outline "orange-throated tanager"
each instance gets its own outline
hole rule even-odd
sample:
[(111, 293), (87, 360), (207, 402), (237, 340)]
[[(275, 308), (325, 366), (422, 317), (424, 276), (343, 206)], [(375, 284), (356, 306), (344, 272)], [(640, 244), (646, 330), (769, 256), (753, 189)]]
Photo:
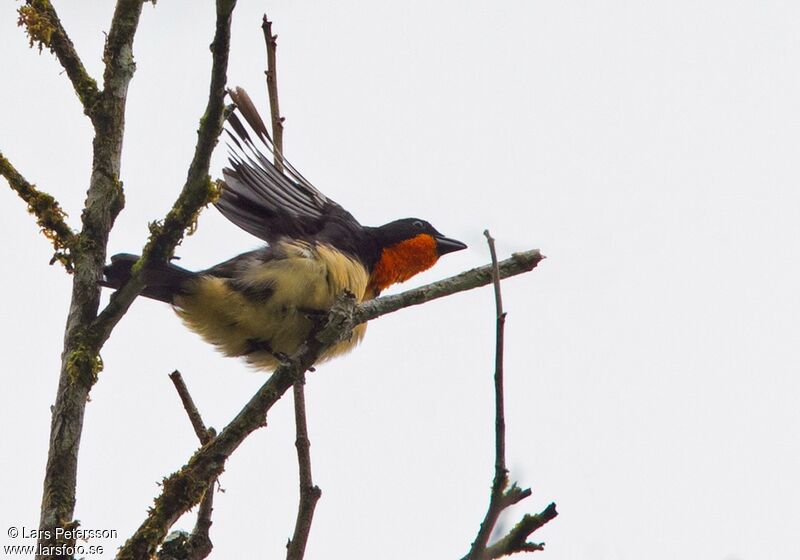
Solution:
[[(142, 272), (146, 285), (141, 295), (171, 304), (187, 326), (229, 356), (240, 356), (259, 368), (274, 369), (281, 358), (295, 353), (313, 328), (313, 317), (328, 310), (340, 293), (347, 289), (360, 301), (373, 298), (390, 285), (404, 281), (435, 264), (440, 256), (466, 248), (465, 243), (443, 236), (429, 222), (414, 218), (399, 219), (378, 227), (362, 226), (350, 213), (316, 189), (284, 159), (285, 173), (278, 170), (255, 144), (254, 139), (234, 112), (229, 117), (231, 141), (230, 168), (224, 168), (220, 199), (214, 204), (224, 216), (241, 228), (268, 243), (265, 247), (247, 252), (203, 271), (193, 272), (172, 264), (157, 265)], [(270, 153), (275, 150), (265, 125), (244, 89), (230, 92), (238, 111)], [(104, 270), (103, 285), (117, 289), (127, 282), (137, 255), (118, 254)], [(362, 339), (367, 325), (358, 325), (351, 338), (330, 348), (320, 360), (349, 351)]]

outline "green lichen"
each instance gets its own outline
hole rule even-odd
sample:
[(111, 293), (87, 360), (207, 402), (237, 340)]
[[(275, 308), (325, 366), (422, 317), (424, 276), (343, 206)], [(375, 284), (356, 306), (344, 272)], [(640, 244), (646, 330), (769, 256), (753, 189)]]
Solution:
[(49, 3), (45, 1), (39, 3), (39, 8), (32, 4), (21, 6), (18, 10), (18, 26), (24, 27), (29, 39), (29, 45), (32, 49), (37, 43), (40, 54), (44, 46), (51, 50), (52, 39), (56, 29), (45, 10), (39, 9), (41, 7), (48, 7)]
[(203, 205), (197, 208), (189, 218), (189, 223), (186, 229), (186, 235), (191, 236), (197, 231), (199, 216), (202, 210), (212, 203), (216, 202), (220, 198), (222, 185), (221, 181), (212, 181), (210, 177), (206, 177), (204, 193), (202, 195), (204, 201)]
[(182, 469), (163, 479), (161, 484), (162, 492), (148, 511), (148, 521), (122, 548), (117, 558), (126, 560), (143, 557), (143, 552), (149, 557), (153, 555), (158, 544), (163, 541), (169, 528), (169, 521), (175, 513), (185, 511), (200, 502), (208, 487), (208, 483), (200, 479), (191, 476), (189, 467), (185, 465)]
[(67, 373), (72, 383), (79, 384), (90, 387), (97, 381), (99, 374), (103, 369), (103, 362), (101, 356), (87, 344), (83, 342), (79, 342), (66, 358), (66, 367)]
[(76, 250), (77, 237), (66, 223), (67, 215), (60, 206), (53, 196), (38, 190), (35, 186), (24, 179), (4, 156), (0, 152), (0, 175), (6, 178), (11, 188), (26, 202), (29, 213), (36, 217), (37, 224), (46, 238), (52, 243), (55, 250), (51, 263), (61, 262), (70, 273), (73, 269), (73, 257)]

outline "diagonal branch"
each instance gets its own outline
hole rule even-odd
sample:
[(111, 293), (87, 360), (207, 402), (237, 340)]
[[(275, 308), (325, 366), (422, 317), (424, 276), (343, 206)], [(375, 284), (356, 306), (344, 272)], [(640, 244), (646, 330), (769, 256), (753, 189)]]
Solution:
[(198, 410), (179, 371), (175, 370), (169, 376), (174, 385), (189, 418), (193, 428), (201, 444), (206, 444), (211, 438), (209, 431), (206, 427)]
[(551, 503), (540, 514), (526, 514), (507, 534), (485, 549), (484, 557), (488, 559), (495, 559), (520, 552), (531, 552), (544, 550), (544, 544), (527, 542), (527, 538), (535, 531), (558, 515), (555, 504)]
[[(428, 301), (486, 285), (492, 282), (493, 265), (486, 265), (434, 283), (394, 295), (386, 296), (363, 303), (356, 312), (354, 316), (356, 324), (361, 323), (409, 306), (422, 304)], [(499, 263), (499, 275), (502, 279), (533, 270), (545, 257), (536, 249), (512, 254), (511, 258), (505, 260)]]
[[(181, 533), (180, 556), (172, 554), (171, 558), (181, 558), (185, 560), (202, 560), (210, 554), (213, 548), (213, 544), (208, 533), (212, 524), (211, 518), (213, 511), (214, 485), (217, 479), (213, 479), (207, 488), (200, 503), (195, 526), (191, 534)], [(195, 432), (202, 445), (206, 444), (217, 435), (214, 429), (206, 427), (199, 412), (179, 371), (176, 370), (169, 376), (177, 391)], [(166, 556), (162, 547), (159, 557)]]
[(94, 107), (100, 93), (96, 82), (88, 73), (75, 49), (74, 45), (63, 27), (54, 7), (49, 0), (27, 0), (26, 4), (18, 9), (18, 25), (24, 26), (31, 46), (38, 42), (40, 53), (44, 45), (55, 54), (70, 80), (87, 116), (94, 120)]
[(51, 263), (57, 260), (65, 266), (69, 272), (72, 268), (71, 253), (76, 247), (77, 237), (75, 233), (66, 222), (66, 215), (57, 201), (50, 195), (39, 190), (32, 184), (28, 182), (0, 152), (0, 175), (6, 178), (10, 187), (27, 203), (28, 211), (36, 217), (36, 222), (47, 239), (51, 241), (56, 252)]
[[(492, 265), (488, 265), (394, 296), (388, 296), (357, 306), (352, 296), (340, 298), (330, 311), (326, 325), (306, 342), (294, 357), (280, 365), (238, 414), (217, 437), (195, 453), (186, 465), (165, 480), (162, 489), (145, 521), (120, 550), (117, 560), (148, 557), (178, 518), (200, 500), (207, 484), (221, 473), (228, 458), (249, 434), (264, 425), (263, 419), (270, 409), (292, 385), (295, 378), (307, 370), (325, 349), (346, 337), (354, 326), (369, 319), (438, 298), (486, 285), (491, 282)], [(538, 249), (515, 255), (499, 264), (500, 275), (504, 278), (524, 273), (533, 269), (543, 258)]]
[(230, 41), (231, 16), (237, 0), (217, 0), (217, 19), (215, 36), (211, 48), (213, 59), (208, 103), (198, 131), (198, 140), (185, 183), (179, 196), (163, 222), (151, 224), (151, 234), (140, 259), (134, 267), (130, 280), (113, 294), (107, 307), (99, 315), (92, 328), (96, 344), (100, 347), (108, 338), (112, 330), (145, 286), (140, 272), (154, 262), (166, 262), (172, 257), (174, 249), (181, 241), (186, 230), (193, 227), (201, 210), (216, 198), (218, 190), (209, 177), (210, 158), (223, 127), (225, 107), (224, 101)]

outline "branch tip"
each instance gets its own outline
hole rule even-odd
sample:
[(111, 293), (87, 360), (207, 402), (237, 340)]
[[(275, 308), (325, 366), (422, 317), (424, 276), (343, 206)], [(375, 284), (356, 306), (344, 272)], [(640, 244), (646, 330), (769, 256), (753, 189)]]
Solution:
[(66, 223), (67, 215), (53, 196), (37, 189), (35, 185), (28, 182), (0, 152), (0, 175), (6, 179), (9, 185), (27, 205), (28, 212), (36, 217), (36, 222), (44, 236), (52, 243), (55, 253), (50, 262), (52, 264), (57, 261), (62, 263), (68, 272), (73, 272), (73, 255), (78, 246), (78, 236)]

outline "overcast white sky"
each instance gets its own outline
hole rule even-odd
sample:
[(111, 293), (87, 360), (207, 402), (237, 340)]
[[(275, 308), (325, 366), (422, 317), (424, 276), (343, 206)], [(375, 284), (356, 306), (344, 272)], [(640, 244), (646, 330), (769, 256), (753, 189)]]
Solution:
[[(369, 225), (415, 215), (471, 245), (407, 284), (419, 285), (487, 262), (482, 229), (491, 228), (502, 254), (538, 246), (548, 257), (539, 270), (506, 282), (508, 455), (513, 477), (535, 491), (506, 524), (555, 500), (561, 515), (535, 535), (551, 560), (768, 560), (800, 557), (799, 304), (800, 178), (800, 3), (775, 1), (567, 2), (241, 2), (235, 14), (229, 82), (244, 86), (264, 108), (262, 14), (267, 9), (279, 35), (279, 76), (288, 156), (317, 186)], [(486, 507), (492, 471), (493, 300), (489, 288), (379, 318), (355, 353), (319, 368), (307, 386), (314, 478), (322, 489), (307, 558), (458, 558), (467, 550)], [(198, 444), (166, 374), (180, 368), (208, 424), (222, 428), (265, 379), (238, 361), (224, 358), (183, 327), (167, 305), (137, 301), (103, 351), (105, 368), (89, 403), (81, 452), (77, 517), (85, 528), (116, 528), (121, 538), (98, 543), (113, 551), (141, 522), (163, 476), (179, 468)], [(0, 466), (4, 481), (0, 507), (0, 544), (26, 544), (6, 537), (7, 526), (35, 527), (71, 279), (47, 263), (52, 251), (15, 195), (3, 186), (0, 191), (3, 310)], [(138, 252), (147, 236), (147, 222), (163, 216), (183, 182), (206, 97), (213, 21), (212, 1), (165, 1), (145, 6), (135, 51), (138, 70), (130, 88), (123, 171), (127, 204), (111, 236), (110, 252)], [(19, 1), (0, 3), (0, 149), (28, 179), (59, 198), (77, 225), (90, 169), (91, 129), (54, 57), (29, 50), (14, 13)], [(228, 464), (215, 504), (212, 558), (281, 558), (294, 522), (297, 488), (291, 404), (287, 398), (269, 414), (269, 427), (250, 437)], [(188, 268), (204, 268), (259, 244), (210, 209), (177, 253)], [(112, 2), (54, 2), (90, 72), (101, 76), (101, 51)], [(221, 148), (212, 169), (217, 177), (225, 160)], [(187, 516), (177, 526), (190, 530), (194, 520)]]

